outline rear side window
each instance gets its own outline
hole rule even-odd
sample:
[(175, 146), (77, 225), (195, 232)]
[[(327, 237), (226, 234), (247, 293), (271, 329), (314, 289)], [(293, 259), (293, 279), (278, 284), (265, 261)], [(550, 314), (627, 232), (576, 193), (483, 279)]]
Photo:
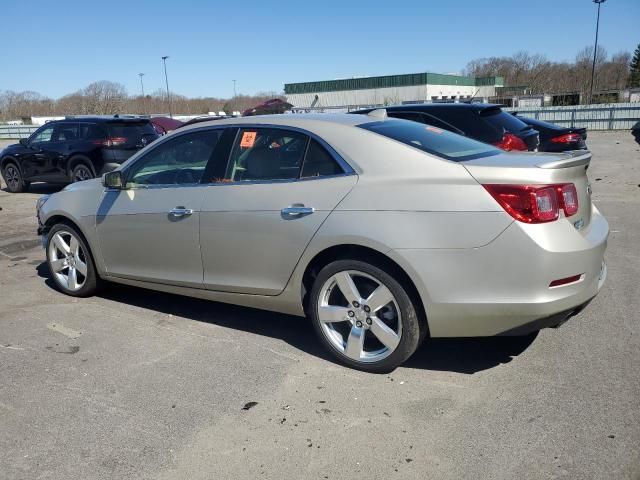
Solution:
[(73, 141), (77, 140), (79, 135), (78, 131), (79, 124), (74, 122), (64, 122), (56, 124), (54, 132), (55, 141), (63, 142), (68, 141)]
[(305, 134), (279, 129), (259, 128), (240, 129), (236, 138), (225, 178), (229, 181), (248, 181), (297, 179), (300, 173), (309, 138)]
[(105, 129), (101, 126), (96, 124), (82, 123), (80, 125), (80, 138), (84, 140), (100, 140), (104, 139), (108, 136)]
[(359, 127), (379, 134), (431, 154), (453, 161), (463, 161), (495, 155), (500, 153), (499, 149), (481, 142), (432, 126), (407, 121), (390, 119), (388, 120), (363, 124)]
[(109, 137), (123, 139), (123, 143), (130, 146), (137, 145), (144, 145), (150, 143), (158, 137), (158, 135), (150, 122), (110, 122), (105, 125)]
[(480, 117), (487, 121), (498, 128), (502, 131), (507, 131), (513, 133), (518, 133), (529, 128), (531, 128), (516, 117), (508, 113), (501, 110), (501, 109), (497, 107), (495, 108), (488, 108), (480, 111)]

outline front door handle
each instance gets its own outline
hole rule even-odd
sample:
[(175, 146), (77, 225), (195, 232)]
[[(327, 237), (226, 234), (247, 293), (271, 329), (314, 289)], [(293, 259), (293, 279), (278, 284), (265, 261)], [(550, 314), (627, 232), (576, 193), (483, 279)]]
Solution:
[(173, 208), (169, 213), (171, 216), (179, 218), (179, 217), (183, 217), (188, 216), (193, 214), (193, 210), (180, 206)]
[(311, 207), (306, 207), (303, 205), (295, 204), (282, 209), (281, 212), (283, 215), (292, 216), (299, 216), (311, 214), (315, 212), (315, 208)]

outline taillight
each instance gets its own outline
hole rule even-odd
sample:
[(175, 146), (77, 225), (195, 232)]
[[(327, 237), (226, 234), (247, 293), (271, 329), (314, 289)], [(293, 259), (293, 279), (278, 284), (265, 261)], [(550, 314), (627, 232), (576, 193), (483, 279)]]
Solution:
[(127, 138), (123, 137), (109, 137), (104, 139), (96, 140), (92, 143), (105, 147), (110, 147), (123, 145), (127, 142)]
[(577, 213), (579, 204), (578, 203), (578, 198), (577, 191), (574, 184), (565, 184), (561, 185), (557, 185), (557, 190), (559, 202), (559, 206), (563, 209), (566, 217), (572, 216)]
[(556, 143), (567, 144), (565, 143), (579, 142), (582, 138), (583, 137), (579, 134), (575, 133), (568, 133), (555, 137), (551, 138), (551, 142)]
[(528, 149), (527, 145), (522, 139), (511, 133), (506, 132), (501, 140), (493, 145), (503, 150), (508, 151), (516, 150), (517, 151), (527, 151)]
[(519, 185), (497, 184), (485, 184), (484, 187), (501, 206), (515, 219), (524, 223), (543, 223), (556, 220), (559, 216), (559, 211), (562, 207), (567, 217), (576, 213), (578, 209), (578, 199), (574, 184), (540, 185)]

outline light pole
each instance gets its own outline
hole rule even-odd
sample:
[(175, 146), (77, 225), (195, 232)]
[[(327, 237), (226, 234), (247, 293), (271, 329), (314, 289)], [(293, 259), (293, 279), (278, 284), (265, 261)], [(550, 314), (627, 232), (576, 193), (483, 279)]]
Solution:
[(164, 56), (160, 57), (162, 58), (164, 66), (165, 82), (168, 101), (169, 111), (169, 115), (172, 119), (171, 104), (171, 99), (169, 90), (167, 73), (166, 64), (166, 59), (170, 58), (168, 56)]
[(589, 104), (591, 104), (593, 99), (594, 78), (596, 61), (598, 41), (599, 21), (601, 4), (607, 0), (594, 0), (592, 1), (598, 5), (596, 29), (593, 62), (592, 67), (590, 89)]
[(233, 106), (233, 110), (231, 113), (233, 116), (233, 111), (235, 111), (237, 107), (236, 102), (237, 95), (236, 90), (236, 79), (233, 79), (233, 89), (234, 95), (232, 104)]
[[(142, 109), (143, 111), (146, 110), (145, 107), (144, 87), (143, 82), (143, 76), (146, 74), (142, 73), (138, 73), (138, 74), (140, 78), (141, 87), (142, 99)], [(145, 112), (144, 112), (142, 113), (147, 113)]]
[(138, 73), (138, 74), (140, 78), (141, 88), (141, 92), (143, 99), (144, 97), (144, 93), (143, 76), (146, 74), (142, 73)]

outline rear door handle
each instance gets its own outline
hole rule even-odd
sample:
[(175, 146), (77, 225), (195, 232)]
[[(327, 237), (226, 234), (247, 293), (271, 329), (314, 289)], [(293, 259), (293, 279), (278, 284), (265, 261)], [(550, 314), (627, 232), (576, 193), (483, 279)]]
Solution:
[(169, 214), (174, 217), (181, 217), (188, 216), (193, 214), (193, 210), (180, 206), (178, 206), (171, 210), (170, 210)]
[(315, 212), (315, 208), (311, 207), (306, 207), (303, 205), (292, 205), (282, 209), (281, 212), (283, 215), (294, 216), (299, 216), (311, 214)]

